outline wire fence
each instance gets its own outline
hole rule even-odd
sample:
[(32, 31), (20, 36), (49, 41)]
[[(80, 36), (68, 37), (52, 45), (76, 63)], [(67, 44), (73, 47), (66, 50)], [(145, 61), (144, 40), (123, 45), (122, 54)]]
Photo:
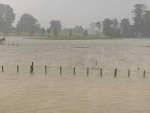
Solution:
[[(148, 71), (142, 70), (144, 71), (137, 69), (139, 70), (132, 70), (128, 69), (130, 70), (124, 69), (111, 69), (97, 68), (93, 68), (77, 67), (63, 67), (59, 66), (61, 67), (45, 66), (41, 66), (35, 65), (34, 67), (34, 62), (31, 62), (33, 63), (29, 66), (25, 65), (19, 65), (21, 66), (17, 65), (16, 67), (13, 66), (1, 66), (2, 69), (0, 70), (3, 72), (5, 72), (5, 68), (11, 68), (15, 69), (16, 68), (16, 72), (18, 73), (21, 71), (18, 69), (23, 68), (28, 68), (30, 73), (32, 74), (33, 72), (37, 71), (41, 71), (45, 73), (45, 74), (49, 73), (48, 71), (49, 69), (53, 69), (55, 71), (59, 72), (60, 75), (62, 75), (64, 70), (69, 72), (71, 73), (72, 71), (73, 75), (76, 75), (78, 73), (83, 73), (87, 75), (87, 76), (90, 75), (90, 71), (97, 71), (95, 70), (99, 71), (99, 75), (102, 76), (104, 76), (104, 72), (113, 71), (114, 76), (117, 76), (118, 75), (118, 71), (119, 72), (127, 73), (128, 77), (130, 77), (131, 73), (135, 73), (142, 74), (144, 78), (147, 75), (145, 74), (149, 74), (150, 72)], [(85, 71), (80, 71), (83, 70)]]

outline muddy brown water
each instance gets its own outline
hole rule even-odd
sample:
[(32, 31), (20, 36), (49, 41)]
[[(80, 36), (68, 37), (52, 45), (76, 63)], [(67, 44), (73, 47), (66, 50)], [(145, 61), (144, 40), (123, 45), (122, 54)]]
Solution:
[[(2, 73), (0, 68), (0, 113), (149, 113), (150, 111), (150, 48), (141, 46), (150, 46), (150, 39), (130, 39), (108, 40), (75, 41), (62, 41), (32, 40), (16, 37), (8, 37), (5, 45), (0, 45), (0, 66), (4, 66), (4, 72)], [(34, 73), (30, 75), (30, 68), (31, 62), (34, 62)], [(118, 73), (117, 77), (114, 77), (114, 69), (118, 68)], [(48, 66), (48, 73), (45, 74), (44, 66)], [(100, 68), (103, 68), (103, 77), (100, 76)], [(59, 74), (59, 67), (62, 66), (62, 75)], [(76, 75), (73, 75), (73, 67), (76, 67)], [(86, 75), (87, 68), (90, 68), (89, 76)], [(128, 70), (131, 69), (131, 75), (128, 79)], [(146, 78), (143, 78), (143, 71), (146, 70)], [(17, 74), (17, 65), (21, 66)]]

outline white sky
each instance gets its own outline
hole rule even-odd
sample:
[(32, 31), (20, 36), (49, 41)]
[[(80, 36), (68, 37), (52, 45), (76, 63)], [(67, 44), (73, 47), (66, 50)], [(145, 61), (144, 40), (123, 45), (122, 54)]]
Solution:
[(0, 3), (4, 4), (8, 4), (13, 8), (15, 13), (16, 13), (16, 19), (14, 25), (15, 27), (17, 22), (22, 14), (27, 13), (32, 14), (40, 23), (42, 28), (43, 27), (49, 27), (49, 23), (52, 19), (56, 20), (60, 20), (62, 22), (63, 28), (71, 28), (77, 25), (83, 25), (83, 27), (88, 27), (91, 22), (103, 21), (106, 17), (112, 19), (116, 18), (120, 21), (123, 18), (129, 18), (132, 23), (132, 15), (131, 11), (133, 10), (133, 6), (138, 3), (146, 4), (149, 8), (150, 10), (150, 0), (0, 0)]

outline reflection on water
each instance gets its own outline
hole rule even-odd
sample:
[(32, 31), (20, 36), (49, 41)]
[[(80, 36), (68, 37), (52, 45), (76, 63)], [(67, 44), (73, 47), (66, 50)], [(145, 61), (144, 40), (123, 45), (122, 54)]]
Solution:
[[(150, 111), (149, 104), (150, 106), (150, 76), (149, 78), (150, 73), (146, 73), (146, 78), (143, 78), (143, 74), (141, 71), (148, 70), (150, 66), (149, 63), (150, 58), (149, 55), (149, 48), (141, 48), (140, 46), (148, 44), (146, 39), (145, 41), (128, 39), (124, 40), (116, 40), (108, 41), (104, 40), (96, 41), (74, 41), (52, 41), (30, 40), (15, 38), (8, 38), (6, 43), (19, 43), (19, 46), (0, 45), (0, 65), (4, 65), (4, 73), (0, 72), (0, 113), (149, 113)], [(137, 70), (139, 67), (140, 71), (136, 72), (131, 71), (131, 77), (129, 78), (126, 76), (128, 75), (127, 71), (118, 71), (118, 76), (114, 78), (114, 71), (108, 69), (114, 69), (116, 68), (122, 70), (128, 70), (126, 69)], [(104, 76), (100, 77), (99, 70), (90, 70), (89, 76), (86, 76), (86, 67), (95, 68), (99, 67), (104, 69), (103, 74)], [(34, 73), (32, 74), (29, 73), (29, 67), (34, 60), (35, 66)], [(44, 73), (44, 65), (51, 67), (58, 67), (58, 68), (48, 68), (48, 73), (46, 76)], [(63, 74), (59, 76), (59, 65), (63, 67)], [(73, 69), (70, 67), (76, 67), (76, 76), (73, 75)], [(20, 66), (19, 73), (16, 72), (16, 67), (18, 65)], [(80, 47), (90, 47), (88, 48), (78, 48)], [(96, 60), (98, 63), (96, 66)]]

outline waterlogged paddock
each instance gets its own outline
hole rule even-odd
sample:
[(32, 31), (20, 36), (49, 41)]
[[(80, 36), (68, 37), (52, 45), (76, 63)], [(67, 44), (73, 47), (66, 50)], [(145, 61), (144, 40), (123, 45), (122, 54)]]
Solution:
[[(0, 45), (0, 66), (4, 66), (4, 72), (0, 72), (0, 112), (5, 113), (101, 113), (149, 113), (150, 111), (149, 105), (150, 105), (150, 60), (150, 47), (149, 39), (130, 39), (108, 40), (75, 41), (65, 41), (35, 40), (12, 37), (6, 38), (6, 45)], [(32, 60), (34, 63), (34, 73), (30, 75), (30, 67)], [(103, 67), (103, 77), (100, 76), (100, 71), (95, 69), (99, 69)], [(117, 77), (114, 77), (114, 71), (117, 67), (118, 73)], [(45, 74), (44, 66), (48, 66), (47, 74)], [(73, 67), (76, 67), (76, 75), (73, 75)], [(91, 68), (89, 72), (89, 76), (86, 75), (87, 68)], [(146, 70), (146, 78), (143, 78), (143, 71)], [(62, 66), (62, 75), (60, 75), (59, 67)], [(128, 70), (131, 69), (131, 74), (128, 79)], [(17, 73), (17, 65), (19, 65), (19, 73)]]

